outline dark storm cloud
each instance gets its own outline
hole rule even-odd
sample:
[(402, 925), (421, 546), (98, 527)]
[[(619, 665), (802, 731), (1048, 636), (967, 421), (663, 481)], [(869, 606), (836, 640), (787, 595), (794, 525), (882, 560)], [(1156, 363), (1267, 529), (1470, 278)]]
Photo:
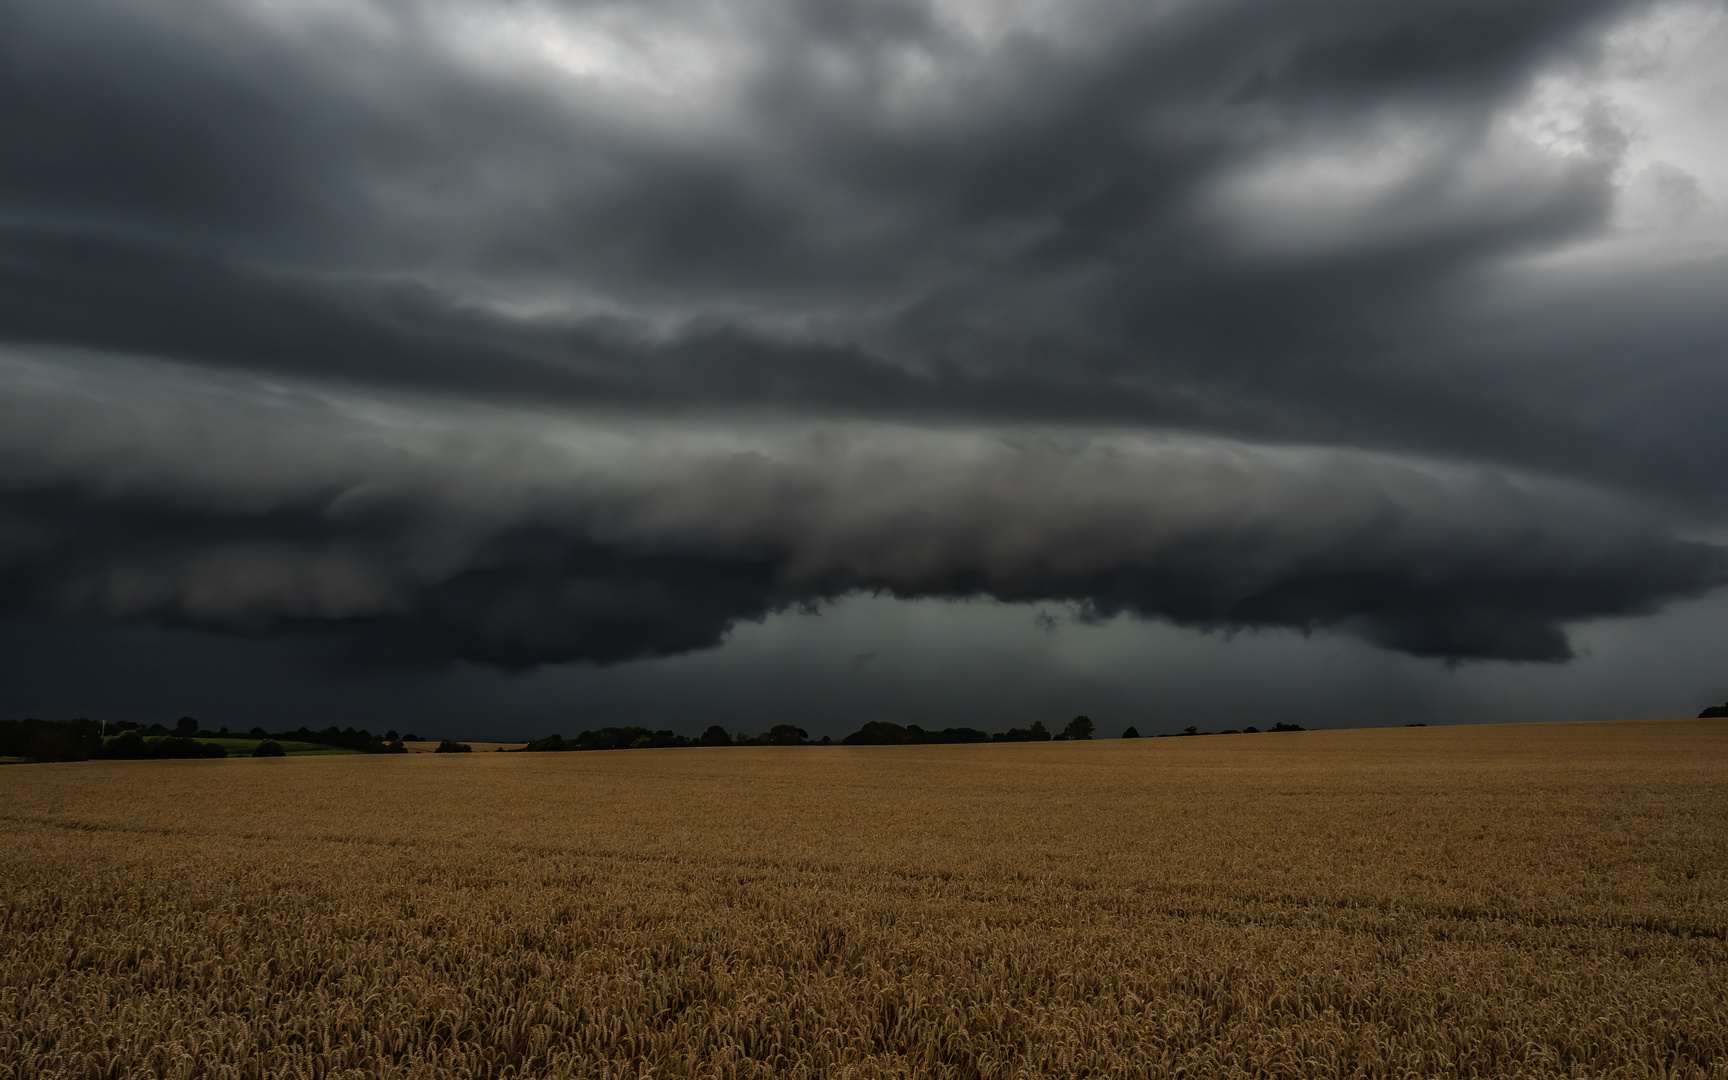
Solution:
[(348, 640), (350, 663), (411, 664), (463, 659), (510, 666), (661, 655), (716, 644), (735, 621), (855, 592), (1078, 603), (1091, 618), (1125, 612), (1203, 627), (1334, 627), (1416, 655), (1553, 661), (1568, 657), (1564, 621), (1643, 612), (1722, 582), (1728, 563), (1721, 549), (1674, 539), (1631, 507), (1549, 481), (1336, 450), (1266, 449), (1225, 442), (1052, 429), (950, 430), (760, 424), (748, 430), (420, 405), (411, 411), (364, 399), (322, 398), (188, 378), (174, 387), (136, 385), (137, 374), (94, 366), (80, 382), (106, 381), (95, 397), (36, 364), (11, 364), (16, 403), (5, 417), (0, 593), (9, 612), (151, 621), (243, 634), (322, 633)]
[(1603, 64), (1603, 29), (1648, 7), (1623, 2), (979, 5), (891, 2), (612, 4), (33, 0), (0, 8), (0, 340), (13, 352), (1, 397), (0, 600), (14, 614), (152, 621), (238, 634), (330, 636), (355, 664), (606, 662), (704, 648), (740, 620), (850, 592), (1062, 602), (1209, 627), (1337, 628), (1400, 651), (1447, 658), (1566, 659), (1569, 621), (1646, 612), (1721, 582), (1722, 554), (1680, 533), (1721, 524), (1728, 488), (1712, 461), (1728, 441), (1706, 405), (1725, 392), (1719, 255), (1658, 274), (1613, 266), (1554, 287), (1518, 275), (1520, 261), (1607, 231), (1632, 135), (1609, 108), (1535, 121), (1563, 130), (1559, 150), (1508, 123), (1547, 71), (1588, 77)]

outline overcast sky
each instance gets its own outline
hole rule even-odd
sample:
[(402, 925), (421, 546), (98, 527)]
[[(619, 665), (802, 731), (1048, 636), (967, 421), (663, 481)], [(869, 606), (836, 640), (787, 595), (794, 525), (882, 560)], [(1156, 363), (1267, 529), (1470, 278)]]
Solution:
[(482, 738), (634, 722), (688, 732), (790, 721), (837, 736), (870, 719), (999, 728), (1089, 712), (1105, 734), (1296, 720), (1318, 726), (1684, 715), (1728, 697), (1728, 162), (1728, 12), (1720, 3), (998, 0), (518, 0), (24, 0), (0, 6), (0, 715), (199, 718), (233, 727), (343, 723)]

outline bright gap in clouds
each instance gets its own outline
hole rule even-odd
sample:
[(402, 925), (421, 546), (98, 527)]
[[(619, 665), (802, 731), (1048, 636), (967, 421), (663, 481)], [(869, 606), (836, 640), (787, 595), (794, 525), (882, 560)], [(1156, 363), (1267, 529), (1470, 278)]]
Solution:
[(1684, 259), (1723, 252), (1728, 229), (1728, 142), (1721, 119), (1728, 110), (1728, 8), (1686, 1), (1637, 12), (1602, 35), (1595, 47), (1560, 56), (1530, 76), (1526, 91), (1482, 128), (1430, 101), (1405, 102), (1374, 111), (1368, 124), (1322, 125), (1290, 131), (1292, 138), (1219, 180), (1208, 198), (1222, 225), (1247, 251), (1288, 256), (1400, 242), (1423, 234), (1478, 227), (1497, 217), (1513, 221), (1611, 169), (1614, 200), (1609, 232), (1542, 248), (1535, 260), (1553, 263), (1584, 256), (1606, 260), (1631, 253)]
[(1641, 12), (1606, 34), (1589, 63), (1570, 65), (1539, 77), (1526, 105), (1515, 118), (1520, 127), (1560, 150), (1578, 150), (1593, 127), (1616, 141), (1615, 210), (1609, 231), (1546, 254), (1537, 264), (1689, 262), (1728, 255), (1728, 142), (1723, 119), (1728, 112), (1728, 9), (1719, 4), (1674, 3)]

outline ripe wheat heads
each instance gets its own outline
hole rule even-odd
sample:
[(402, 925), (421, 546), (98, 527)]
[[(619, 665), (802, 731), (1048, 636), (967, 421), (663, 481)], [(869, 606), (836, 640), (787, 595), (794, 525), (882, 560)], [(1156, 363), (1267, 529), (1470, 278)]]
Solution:
[(1128, 742), (883, 748), (702, 749), (554, 755), (483, 754), (12, 766), (0, 774), (0, 1077), (78, 1077), (1023, 1077), (1728, 1077), (1728, 723), (1678, 722), (1330, 732)]

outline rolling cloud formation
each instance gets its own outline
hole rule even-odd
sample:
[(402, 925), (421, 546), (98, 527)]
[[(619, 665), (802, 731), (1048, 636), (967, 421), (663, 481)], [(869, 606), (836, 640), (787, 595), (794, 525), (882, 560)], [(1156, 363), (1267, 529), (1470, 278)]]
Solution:
[(561, 3), (29, 0), (0, 9), (0, 611), (24, 618), (147, 621), (248, 636), (325, 635), (360, 667), (613, 662), (712, 647), (738, 621), (857, 593), (1072, 603), (1083, 618), (1129, 614), (1207, 628), (1335, 629), (1408, 654), (1452, 660), (1565, 661), (1569, 622), (1651, 612), (1724, 583), (1728, 396), (1728, 149), (1702, 118), (1727, 100), (1728, 19), (1713, 5), (1570, 2), (1074, 3), (883, 0)]

